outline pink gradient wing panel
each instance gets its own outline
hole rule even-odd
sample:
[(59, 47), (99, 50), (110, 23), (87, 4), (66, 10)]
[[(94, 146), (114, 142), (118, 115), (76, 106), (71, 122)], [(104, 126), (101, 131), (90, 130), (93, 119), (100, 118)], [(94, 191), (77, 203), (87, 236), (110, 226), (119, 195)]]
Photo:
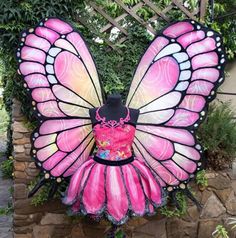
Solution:
[(32, 138), (34, 146), (32, 152), (33, 156), (37, 161), (37, 165), (41, 167), (46, 171), (53, 177), (65, 177), (73, 175), (74, 173), (83, 162), (88, 159), (90, 153), (94, 144), (94, 140), (93, 136), (91, 132), (91, 121), (87, 119), (52, 119), (45, 121), (40, 125), (39, 129), (34, 132)]
[(160, 32), (150, 45), (140, 61), (131, 84), (129, 93), (127, 98), (126, 105), (140, 110), (134, 144), (134, 151), (136, 156), (140, 159), (146, 162), (155, 173), (163, 187), (168, 187), (169, 192), (178, 187), (183, 188), (188, 181), (201, 166), (202, 153), (201, 146), (196, 142), (195, 135), (196, 130), (206, 114), (207, 105), (215, 96), (217, 87), (223, 82), (224, 76), (225, 55), (220, 35), (214, 31), (194, 21), (188, 20), (173, 23)]
[(39, 166), (53, 177), (65, 176), (71, 176), (78, 167), (90, 154), (93, 144), (91, 121), (89, 117), (89, 108), (101, 106), (103, 101), (101, 87), (95, 65), (87, 47), (79, 33), (74, 30), (68, 23), (56, 18), (50, 18), (42, 21), (35, 27), (23, 32), (20, 45), (17, 51), (17, 59), (19, 63), (19, 73), (23, 76), (25, 83), (24, 85), (31, 94), (33, 108), (36, 116), (42, 125), (33, 133), (32, 138), (33, 147), (32, 150), (33, 155)]

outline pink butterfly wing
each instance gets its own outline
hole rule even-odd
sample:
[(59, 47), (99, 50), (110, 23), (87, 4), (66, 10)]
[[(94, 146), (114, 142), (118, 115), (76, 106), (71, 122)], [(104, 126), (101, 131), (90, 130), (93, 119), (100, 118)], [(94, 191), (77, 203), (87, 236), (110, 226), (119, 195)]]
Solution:
[(224, 78), (223, 71), (225, 63), (225, 56), (221, 38), (219, 34), (209, 29), (194, 21), (188, 20), (173, 23), (161, 32), (153, 41), (143, 56), (135, 72), (134, 76), (126, 102), (127, 106), (139, 109), (140, 113), (133, 146), (134, 152), (138, 159), (143, 160), (155, 173), (161, 185), (170, 191), (179, 187), (183, 188), (190, 178), (193, 177), (195, 172), (201, 168), (202, 162), (202, 149), (195, 139), (195, 130), (199, 125), (205, 116), (207, 104), (214, 98), (217, 87), (222, 83)]
[(64, 177), (71, 176), (80, 165), (86, 160), (90, 153), (94, 144), (91, 123), (89, 116), (89, 108), (100, 106), (103, 100), (102, 95), (101, 88), (94, 62), (82, 38), (68, 23), (56, 18), (50, 18), (44, 20), (37, 26), (22, 33), (21, 42), (17, 52), (17, 57), (19, 64), (19, 73), (24, 77), (26, 89), (31, 93), (33, 109), (41, 124), (39, 128), (33, 133), (32, 138), (33, 146), (32, 153), (39, 166), (53, 177)]

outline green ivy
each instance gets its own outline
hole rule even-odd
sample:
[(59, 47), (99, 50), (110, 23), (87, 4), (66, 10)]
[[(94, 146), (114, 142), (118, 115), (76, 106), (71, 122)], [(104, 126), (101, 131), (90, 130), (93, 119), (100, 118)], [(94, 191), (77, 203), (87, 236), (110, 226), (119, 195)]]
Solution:
[[(52, 182), (51, 184), (49, 180), (48, 182), (43, 185), (34, 195), (31, 200), (31, 204), (35, 206), (39, 206), (42, 205), (47, 202), (48, 198), (48, 194), (52, 185)], [(64, 180), (60, 183), (60, 184), (54, 196), (54, 198), (61, 198), (61, 194), (64, 193), (68, 185), (68, 182)], [(39, 179), (43, 177), (44, 176), (43, 173), (41, 173), (32, 181), (31, 181), (28, 187), (29, 191), (31, 191), (35, 186), (38, 183)]]
[(174, 207), (168, 204), (160, 208), (160, 210), (161, 214), (166, 216), (167, 217), (180, 217), (186, 214), (187, 212), (187, 200), (186, 195), (182, 192), (180, 191), (176, 193), (176, 199), (179, 205), (179, 208)]
[(231, 109), (232, 107), (229, 102), (225, 103), (219, 103), (214, 103), (210, 105), (206, 119), (199, 129), (197, 134), (201, 143), (204, 147), (206, 153), (207, 161), (207, 166), (217, 170), (223, 169), (230, 166), (232, 162), (236, 155), (236, 123), (234, 119), (234, 113)]
[(12, 178), (13, 172), (13, 157), (10, 156), (9, 158), (5, 160), (0, 164), (0, 168), (2, 172), (3, 176), (3, 177), (8, 178)]
[(200, 170), (202, 171), (197, 172), (196, 179), (196, 183), (201, 186), (203, 187), (207, 187), (208, 185), (208, 180), (206, 176), (206, 171), (204, 170)]
[(0, 207), (0, 216), (5, 216), (11, 214), (12, 214), (13, 210), (13, 208), (12, 204), (9, 203), (7, 207)]
[(211, 12), (210, 8), (208, 8), (208, 12), (206, 20), (206, 24), (222, 34), (225, 47), (227, 55), (229, 60), (233, 60), (235, 58), (236, 54), (236, 11), (235, 13), (236, 5), (236, 1), (234, 0), (217, 0), (215, 1), (214, 2), (214, 17), (212, 22), (211, 19)]

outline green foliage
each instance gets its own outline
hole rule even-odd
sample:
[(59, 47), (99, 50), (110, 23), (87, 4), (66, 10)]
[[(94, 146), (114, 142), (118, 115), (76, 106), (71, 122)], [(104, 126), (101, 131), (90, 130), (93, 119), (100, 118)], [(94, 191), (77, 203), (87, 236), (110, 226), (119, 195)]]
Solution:
[(11, 155), (10, 157), (2, 162), (0, 166), (1, 169), (3, 174), (3, 177), (8, 178), (12, 178), (13, 170), (13, 158)]
[(1, 117), (0, 126), (0, 135), (1, 135), (7, 132), (7, 130), (9, 122), (9, 116), (5, 109), (3, 105), (2, 106), (0, 102), (0, 119)]
[[(47, 16), (54, 16), (61, 17), (70, 22), (83, 33), (86, 41), (88, 42), (98, 68), (99, 75), (104, 86), (106, 93), (118, 92), (122, 93), (124, 99), (127, 94), (128, 88), (134, 71), (139, 59), (152, 38), (140, 24), (130, 17), (126, 17), (125, 20), (120, 21), (120, 25), (129, 25), (128, 34), (128, 40), (122, 43), (116, 45), (117, 51), (111, 50), (105, 42), (99, 44), (93, 40), (98, 37), (102, 39), (114, 33), (108, 32), (101, 34), (98, 29), (108, 23), (101, 15), (92, 13), (90, 8), (85, 1), (63, 0), (56, 1), (50, 0), (38, 0), (30, 1), (24, 0), (16, 3), (14, 0), (0, 2), (0, 15), (2, 16), (0, 20), (0, 50), (0, 56), (3, 60), (3, 85), (5, 89), (4, 94), (4, 100), (7, 110), (10, 111), (13, 95), (23, 103), (22, 109), (29, 119), (33, 119), (29, 100), (22, 86), (23, 82), (16, 73), (17, 67), (15, 57), (15, 53), (19, 40), (19, 35), (22, 30), (34, 26), (41, 19)], [(119, 16), (124, 10), (113, 1), (109, 0), (104, 1), (100, 0), (96, 0), (96, 4), (101, 5), (110, 16), (115, 17)], [(224, 30), (221, 29), (221, 24), (217, 22), (217, 26), (214, 28), (219, 28), (227, 38), (226, 45), (229, 41), (229, 48), (234, 52), (234, 47), (230, 47), (236, 41), (227, 35), (232, 34), (232, 30), (224, 26)], [(146, 20), (153, 16), (154, 12), (147, 6), (144, 6), (136, 12), (142, 19)], [(186, 16), (175, 7), (166, 15), (172, 20), (182, 19)], [(163, 9), (170, 4), (170, 0), (153, 1), (159, 9)], [(195, 9), (198, 4), (197, 0), (184, 0), (190, 10)], [(152, 26), (158, 30), (166, 25), (165, 21), (160, 18)], [(86, 20), (89, 29), (77, 23), (78, 15)], [(221, 7), (226, 4), (219, 1), (217, 10), (219, 14), (226, 10), (230, 7)], [(139, 0), (123, 0), (130, 8), (136, 4)], [(120, 39), (121, 35), (120, 33), (114, 41)]]
[(216, 229), (212, 234), (213, 237), (216, 238), (229, 238), (228, 233), (225, 227), (221, 225), (217, 225)]
[(212, 23), (210, 20), (211, 13), (209, 8), (208, 12), (209, 11), (207, 16), (206, 23), (215, 30), (221, 33), (223, 37), (223, 39), (225, 46), (227, 55), (229, 60), (231, 60), (235, 58), (236, 54), (236, 16), (235, 12), (236, 6), (236, 1), (234, 0), (215, 0), (214, 3), (214, 19)]
[[(38, 190), (36, 194), (32, 197), (31, 204), (35, 206), (39, 206), (42, 205), (47, 202), (48, 198), (48, 194), (52, 185), (52, 182), (51, 184), (50, 181), (47, 183)], [(66, 181), (62, 181), (59, 185), (58, 189), (55, 194), (54, 197), (55, 198), (61, 198), (61, 193), (64, 193), (67, 186), (68, 185)], [(40, 174), (34, 179), (36, 180), (31, 181), (31, 182), (28, 187), (29, 189), (29, 191), (31, 191), (37, 183), (40, 177), (44, 177), (42, 176), (44, 175)]]
[(208, 185), (208, 179), (206, 177), (206, 171), (204, 170), (202, 170), (198, 172), (196, 176), (196, 183), (201, 186), (203, 187), (207, 187)]
[(120, 229), (115, 233), (115, 238), (124, 238), (125, 236), (124, 232)]
[(0, 216), (5, 216), (11, 214), (13, 211), (13, 207), (11, 203), (10, 204), (9, 202), (7, 207), (0, 207)]
[(207, 167), (217, 170), (218, 169), (223, 169), (230, 166), (232, 162), (236, 155), (236, 123), (233, 118), (234, 114), (231, 109), (230, 103), (217, 103), (211, 104), (209, 108), (208, 115), (205, 121), (200, 127), (198, 131), (198, 136), (200, 141), (205, 149), (207, 160)]
[(166, 205), (160, 208), (160, 210), (161, 214), (166, 216), (167, 217), (180, 217), (186, 214), (187, 210), (187, 204), (186, 195), (182, 192), (180, 191), (176, 193), (176, 198), (178, 203), (180, 207), (179, 209), (170, 205)]
[[(41, 187), (39, 191), (32, 197), (31, 204), (37, 207), (38, 206), (43, 205), (47, 200), (48, 195), (48, 191), (49, 187), (45, 185), (42, 187)], [(29, 187), (29, 190), (33, 189), (33, 188), (35, 184), (35, 183), (32, 182)]]

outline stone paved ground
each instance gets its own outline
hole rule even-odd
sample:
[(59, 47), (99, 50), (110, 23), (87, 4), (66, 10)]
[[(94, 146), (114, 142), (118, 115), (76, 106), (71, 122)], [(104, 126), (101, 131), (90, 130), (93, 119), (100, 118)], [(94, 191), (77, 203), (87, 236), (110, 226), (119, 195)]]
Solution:
[[(0, 171), (0, 208), (3, 208), (8, 206), (8, 204), (11, 200), (11, 195), (9, 191), (12, 185), (12, 181), (9, 179), (7, 179), (3, 178), (1, 170)], [(12, 215), (0, 215), (0, 238), (11, 238), (13, 237), (12, 232)], [(5, 159), (4, 154), (4, 153), (6, 149), (6, 141), (5, 136), (0, 135), (0, 164)]]

